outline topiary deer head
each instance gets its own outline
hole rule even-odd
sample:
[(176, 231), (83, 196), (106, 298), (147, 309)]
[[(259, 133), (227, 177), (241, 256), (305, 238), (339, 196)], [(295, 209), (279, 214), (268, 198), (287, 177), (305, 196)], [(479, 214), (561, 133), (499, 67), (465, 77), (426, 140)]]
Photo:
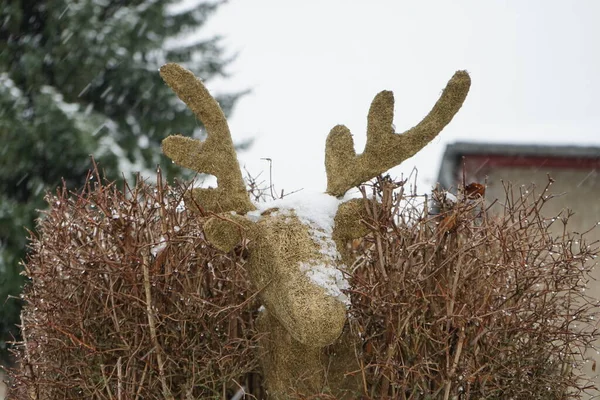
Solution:
[[(191, 210), (208, 212), (211, 216), (204, 225), (205, 237), (214, 246), (227, 252), (242, 242), (246, 243), (249, 253), (247, 270), (265, 308), (259, 320), (259, 328), (270, 335), (263, 345), (266, 351), (261, 360), (267, 388), (273, 397), (283, 397), (290, 386), (301, 385), (295, 389), (317, 392), (321, 390), (326, 380), (331, 387), (332, 378), (327, 377), (322, 361), (322, 349), (340, 339), (346, 319), (346, 298), (340, 290), (344, 288), (344, 262), (348, 262), (348, 255), (340, 255), (348, 240), (364, 236), (368, 232), (361, 222), (363, 205), (357, 200), (342, 202), (341, 198), (348, 190), (381, 174), (415, 154), (439, 134), (462, 106), (470, 86), (470, 78), (464, 70), (456, 72), (431, 111), (419, 124), (402, 134), (395, 134), (392, 123), (394, 99), (391, 91), (383, 91), (374, 98), (368, 114), (367, 142), (364, 153), (356, 155), (350, 130), (341, 124), (330, 131), (326, 144), (327, 201), (332, 205), (330, 223), (323, 223), (300, 211), (272, 208), (259, 212), (249, 198), (237, 159), (226, 119), (220, 107), (201, 82), (189, 71), (176, 64), (166, 64), (160, 70), (162, 78), (205, 125), (207, 137), (203, 142), (178, 135), (170, 136), (163, 141), (163, 152), (177, 164), (195, 171), (217, 176), (217, 188), (196, 188), (186, 194), (186, 204)], [(305, 376), (301, 384), (295, 383), (300, 375)]]

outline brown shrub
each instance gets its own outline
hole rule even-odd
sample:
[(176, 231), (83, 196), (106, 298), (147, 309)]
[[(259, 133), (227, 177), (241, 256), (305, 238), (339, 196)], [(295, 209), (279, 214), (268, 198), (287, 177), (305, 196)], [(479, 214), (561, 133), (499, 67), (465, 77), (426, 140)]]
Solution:
[[(568, 215), (545, 219), (540, 212), (549, 198), (522, 193), (515, 195), (508, 185), (502, 214), (493, 216), (482, 198), (465, 189), (456, 202), (447, 202), (445, 191), (434, 191), (434, 201), (440, 212), (434, 216), (413, 203), (419, 199), (388, 180), (380, 179), (371, 188), (381, 205), (374, 205), (363, 190), (369, 236), (349, 244), (357, 260), (349, 268), (351, 305), (349, 323), (343, 341), (324, 350), (324, 359), (356, 354), (358, 370), (349, 372), (361, 378), (363, 399), (555, 399), (578, 398), (590, 383), (578, 372), (586, 351), (597, 336), (594, 323), (597, 306), (584, 292), (598, 249), (586, 241), (586, 234), (567, 233)], [(31, 240), (31, 254), (25, 266), (31, 283), (25, 293), (26, 306), (23, 315), (24, 340), (18, 355), (20, 367), (10, 372), (13, 379), (12, 399), (226, 399), (243, 387), (249, 397), (265, 398), (257, 360), (258, 335), (254, 325), (258, 306), (244, 270), (246, 249), (241, 246), (226, 254), (213, 248), (203, 238), (204, 217), (189, 213), (180, 203), (185, 187), (164, 185), (159, 176), (156, 187), (140, 181), (132, 188), (103, 183), (95, 173), (81, 193), (71, 195), (64, 189), (47, 199), (50, 205)], [(290, 398), (333, 398), (324, 387), (321, 394), (299, 394), (290, 389)], [(548, 229), (551, 224), (565, 224), (564, 235), (553, 238)]]
[(567, 223), (568, 215), (545, 219), (540, 212), (549, 198), (522, 193), (514, 195), (511, 187), (507, 186), (503, 215), (491, 216), (483, 199), (463, 189), (456, 202), (448, 201), (444, 192), (438, 190), (432, 195), (440, 214), (431, 216), (413, 205), (417, 197), (393, 193), (393, 183), (380, 180), (372, 191), (384, 201), (381, 209), (369, 207), (371, 234), (364, 241), (361, 255), (353, 265), (351, 287), (352, 305), (350, 310), (352, 329), (360, 334), (365, 391), (371, 398), (418, 399), (555, 399), (578, 398), (584, 388), (589, 388), (589, 381), (579, 373), (578, 366), (585, 361), (581, 355), (596, 336), (594, 317), (598, 310), (596, 302), (586, 296), (584, 291), (597, 254), (597, 244), (586, 243), (586, 234), (565, 233), (560, 237), (553, 237), (547, 230), (552, 223)]
[(64, 188), (46, 199), (50, 207), (38, 224), (37, 233), (31, 237), (31, 255), (26, 264), (26, 271), (31, 282), (24, 295), (26, 306), (22, 316), (24, 339), (19, 357), (21, 368), (13, 372), (13, 399), (166, 399), (219, 398), (234, 393), (243, 385), (250, 392), (260, 393), (256, 372), (257, 362), (253, 352), (257, 340), (254, 319), (257, 309), (243, 266), (243, 248), (227, 255), (215, 250), (203, 240), (202, 219), (186, 210), (182, 202), (183, 187), (171, 187), (162, 183), (159, 172), (157, 186), (151, 186), (139, 179), (135, 187), (118, 190), (115, 185), (101, 182), (98, 174), (90, 174), (88, 183), (81, 193), (69, 194)]

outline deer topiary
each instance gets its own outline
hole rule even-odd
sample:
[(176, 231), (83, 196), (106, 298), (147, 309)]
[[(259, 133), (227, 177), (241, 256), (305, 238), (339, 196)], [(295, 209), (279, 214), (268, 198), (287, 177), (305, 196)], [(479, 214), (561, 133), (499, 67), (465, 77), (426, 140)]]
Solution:
[(343, 275), (353, 256), (346, 250), (347, 241), (367, 235), (368, 229), (361, 222), (364, 216), (364, 205), (357, 199), (344, 201), (343, 197), (348, 190), (381, 174), (415, 154), (437, 136), (461, 108), (470, 87), (470, 76), (464, 71), (456, 72), (431, 111), (420, 123), (402, 134), (396, 134), (392, 125), (394, 100), (392, 92), (384, 91), (376, 95), (369, 109), (366, 147), (362, 154), (356, 155), (350, 130), (342, 125), (335, 126), (327, 137), (325, 160), (327, 183), (324, 203), (332, 205), (325, 218), (317, 218), (299, 209), (272, 208), (261, 211), (250, 201), (236, 156), (226, 118), (218, 104), (200, 81), (191, 72), (176, 64), (166, 64), (159, 70), (162, 78), (203, 123), (207, 133), (206, 141), (200, 141), (178, 135), (168, 136), (162, 143), (163, 152), (177, 164), (200, 173), (213, 174), (217, 179), (217, 188), (196, 188), (185, 194), (186, 206), (204, 216), (210, 215), (203, 227), (207, 242), (226, 253), (243, 242), (248, 250), (247, 267), (252, 284), (258, 292), (264, 308), (257, 323), (263, 334), (261, 364), (267, 390), (272, 399), (286, 398), (290, 390), (308, 394), (321, 393), (325, 388), (336, 396), (351, 395), (359, 383), (350, 372), (357, 369), (355, 358), (348, 344), (357, 339), (346, 329), (348, 300), (342, 291), (348, 286)]

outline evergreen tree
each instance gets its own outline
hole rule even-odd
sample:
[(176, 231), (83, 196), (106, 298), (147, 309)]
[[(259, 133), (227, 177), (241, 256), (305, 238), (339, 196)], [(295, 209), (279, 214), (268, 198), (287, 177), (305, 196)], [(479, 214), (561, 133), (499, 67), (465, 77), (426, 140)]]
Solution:
[[(158, 68), (167, 61), (180, 63), (205, 80), (222, 75), (229, 61), (217, 37), (191, 43), (180, 38), (201, 26), (222, 2), (198, 2), (182, 7), (172, 0), (82, 0), (75, 2), (67, 0), (6, 0), (0, 8), (0, 333), (0, 354), (6, 358), (6, 341), (16, 335), (20, 304), (18, 298), (22, 281), (19, 263), (25, 256), (26, 228), (32, 229), (37, 209), (44, 208), (43, 196), (45, 191), (52, 190), (64, 181), (72, 189), (82, 186), (91, 165), (89, 155), (93, 155), (109, 179), (129, 178), (137, 171), (153, 171), (161, 162), (160, 141), (171, 133), (192, 133), (201, 136), (199, 124), (183, 104), (178, 101), (159, 77)], [(218, 97), (223, 110), (228, 114), (241, 92)], [(162, 166), (169, 176), (179, 171), (169, 161)]]

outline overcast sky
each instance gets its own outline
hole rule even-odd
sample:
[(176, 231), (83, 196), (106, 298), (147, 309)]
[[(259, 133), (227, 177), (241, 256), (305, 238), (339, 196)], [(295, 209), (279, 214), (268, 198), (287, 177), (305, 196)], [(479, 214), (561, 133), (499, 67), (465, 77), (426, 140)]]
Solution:
[(229, 121), (234, 141), (252, 137), (255, 141), (252, 149), (239, 155), (240, 161), (254, 174), (268, 170), (268, 164), (260, 158), (273, 158), (274, 185), (289, 191), (300, 188), (324, 190), (326, 185), (324, 164), (324, 143), (329, 130), (336, 124), (346, 124), (353, 133), (357, 152), (362, 152), (365, 141), (366, 117), (371, 100), (380, 90), (392, 90), (395, 95), (395, 123), (397, 132), (402, 132), (418, 123), (431, 108), (450, 77), (457, 69), (467, 69), (472, 79), (471, 90), (463, 107), (445, 130), (421, 152), (391, 172), (396, 176), (418, 168), (420, 191), (426, 191), (436, 182), (440, 160), (446, 145), (457, 141), (600, 146), (600, 0), (557, 1), (553, 0), (445, 0), (429, 1), (375, 0), (363, 1), (341, 0), (230, 0), (199, 34), (222, 34), (227, 51), (240, 53), (230, 69), (231, 78), (207, 85), (211, 91), (250, 88), (253, 92), (241, 100)]

